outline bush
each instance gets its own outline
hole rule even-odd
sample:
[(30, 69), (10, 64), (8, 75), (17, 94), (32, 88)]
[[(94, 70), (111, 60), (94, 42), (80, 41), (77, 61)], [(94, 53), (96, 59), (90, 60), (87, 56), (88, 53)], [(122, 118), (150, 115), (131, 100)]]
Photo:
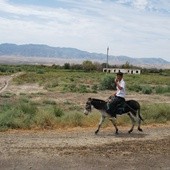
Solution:
[(133, 85), (129, 85), (128, 88), (127, 86), (128, 90), (138, 92), (142, 92), (144, 94), (151, 94), (153, 92), (153, 88), (147, 85), (146, 87), (146, 85), (142, 85), (132, 84)]
[(78, 89), (79, 92), (82, 93), (87, 93), (88, 91), (88, 90), (85, 85), (80, 85)]
[(63, 110), (62, 110), (59, 108), (55, 106), (54, 107), (54, 115), (57, 117), (62, 117), (64, 114)]
[(97, 93), (98, 87), (99, 86), (95, 84), (94, 86), (93, 84), (91, 88), (93, 93)]
[(77, 113), (73, 113), (65, 115), (65, 118), (64, 116), (62, 120), (63, 122), (64, 123), (67, 125), (75, 127), (80, 126), (84, 125), (83, 124), (83, 114)]
[(167, 104), (153, 104), (151, 105), (142, 105), (142, 114), (144, 118), (146, 124), (147, 123), (164, 123), (168, 121), (170, 121), (170, 106)]
[(129, 85), (128, 88), (127, 86), (128, 90), (138, 92), (140, 92), (142, 89), (141, 85), (135, 84), (131, 84), (133, 85)]
[(44, 70), (40, 69), (39, 70), (38, 69), (36, 73), (39, 74), (44, 74), (46, 72)]
[(43, 104), (56, 105), (56, 102), (52, 100), (45, 100), (44, 99)]
[(142, 89), (142, 93), (145, 94), (151, 94), (152, 92), (152, 88), (149, 86), (143, 86)]
[(21, 102), (19, 107), (21, 107), (19, 109), (25, 114), (27, 114), (31, 116), (35, 115), (35, 114), (37, 110), (37, 108), (34, 104)]
[(114, 78), (112, 76), (108, 75), (104, 77), (101, 82), (99, 88), (101, 90), (115, 90), (116, 89), (114, 81)]
[(59, 85), (57, 80), (53, 80), (55, 81), (51, 81), (47, 83), (46, 82), (45, 89), (51, 88), (54, 88), (58, 86)]
[(63, 91), (70, 92), (76, 92), (77, 90), (76, 84), (67, 84), (65, 85), (64, 86)]
[(68, 92), (73, 92), (86, 93), (91, 92), (89, 88), (88, 90), (88, 86), (82, 84), (78, 85), (74, 84), (66, 84), (63, 89), (63, 91)]
[(55, 115), (49, 112), (47, 112), (43, 110), (43, 111), (37, 113), (36, 117), (35, 118), (35, 122), (36, 126), (40, 127), (41, 128), (46, 128), (44, 129), (48, 128), (52, 128), (54, 127), (56, 123), (56, 119)]
[(161, 86), (157, 86), (155, 89), (155, 91), (157, 94), (170, 93), (170, 86), (164, 86), (166, 87)]
[[(8, 103), (1, 108), (0, 119), (0, 130), (5, 129), (12, 128), (10, 129), (25, 128), (29, 128), (33, 125), (35, 116), (37, 111), (37, 107), (33, 104), (30, 102), (26, 103), (23, 101), (20, 100), (15, 103), (16, 104)], [(15, 108), (14, 106), (15, 104)]]
[(16, 94), (8, 92), (7, 92), (0, 94), (0, 97), (6, 98), (10, 98), (16, 95)]

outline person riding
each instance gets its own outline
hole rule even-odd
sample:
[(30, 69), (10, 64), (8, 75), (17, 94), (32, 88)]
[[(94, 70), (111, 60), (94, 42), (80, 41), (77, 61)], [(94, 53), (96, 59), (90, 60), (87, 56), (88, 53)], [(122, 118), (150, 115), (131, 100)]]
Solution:
[(118, 106), (119, 105), (124, 103), (125, 101), (125, 97), (126, 93), (125, 88), (125, 82), (123, 78), (123, 74), (122, 72), (118, 72), (117, 75), (116, 80), (115, 78), (115, 83), (117, 91), (112, 95), (108, 98), (110, 98), (108, 103), (107, 106), (107, 113), (114, 117), (116, 117), (116, 113)]

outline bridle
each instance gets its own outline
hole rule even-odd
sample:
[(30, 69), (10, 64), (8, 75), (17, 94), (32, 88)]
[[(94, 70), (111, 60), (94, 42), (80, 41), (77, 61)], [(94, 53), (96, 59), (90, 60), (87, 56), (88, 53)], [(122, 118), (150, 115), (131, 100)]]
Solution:
[(91, 112), (92, 109), (91, 100), (89, 100), (86, 102), (84, 114), (86, 114), (86, 115), (90, 112)]

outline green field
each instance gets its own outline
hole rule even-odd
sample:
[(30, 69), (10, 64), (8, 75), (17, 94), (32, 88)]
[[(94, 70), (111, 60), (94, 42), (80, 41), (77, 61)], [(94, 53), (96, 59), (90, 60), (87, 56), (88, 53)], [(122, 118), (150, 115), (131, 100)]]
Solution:
[[(16, 66), (12, 66), (0, 65), (0, 74), (1, 76), (11, 75), (15, 73), (21, 73), (8, 84), (18, 87), (27, 84), (32, 85), (37, 84), (43, 88), (46, 92), (36, 92), (32, 93), (26, 92), (17, 94), (16, 91), (9, 92), (8, 89), (0, 94), (0, 130), (15, 129), (34, 129), (36, 128), (41, 129), (48, 128), (52, 129), (59, 128), (81, 126), (83, 127), (96, 126), (100, 115), (94, 109), (94, 113), (87, 117), (83, 115), (82, 111), (83, 107), (75, 104), (74, 102), (67, 100), (58, 103), (55, 99), (57, 94), (69, 95), (84, 94), (87, 96), (92, 94), (96, 94), (102, 91), (104, 93), (109, 90), (113, 91), (115, 87), (114, 88), (113, 80), (115, 76), (114, 74), (107, 74), (100, 71), (91, 71), (87, 72), (83, 70), (79, 70), (65, 69), (54, 66), (49, 67), (45, 66), (26, 66), (22, 65)], [(124, 78), (126, 81), (127, 87), (127, 91), (129, 94), (134, 93), (140, 95), (146, 95), (150, 96), (155, 95), (165, 96), (170, 100), (170, 70), (166, 70), (159, 73), (144, 73), (140, 75), (125, 75)], [(144, 124), (155, 123), (167, 123), (170, 119), (170, 104), (161, 102), (156, 104), (152, 103), (142, 102), (141, 104), (142, 114), (145, 120)], [(125, 125), (130, 123), (129, 119), (125, 116), (118, 120), (118, 124)], [(109, 121), (106, 121), (105, 126), (111, 125)]]

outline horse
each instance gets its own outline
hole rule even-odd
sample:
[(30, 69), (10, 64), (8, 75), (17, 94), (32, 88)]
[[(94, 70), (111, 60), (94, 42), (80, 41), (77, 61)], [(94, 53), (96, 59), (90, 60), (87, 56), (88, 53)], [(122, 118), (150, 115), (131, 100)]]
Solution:
[[(115, 133), (118, 134), (118, 130), (117, 126), (116, 119), (117, 116), (112, 116), (106, 112), (107, 110), (107, 104), (108, 102), (103, 100), (92, 98), (88, 98), (88, 99), (85, 105), (84, 114), (87, 115), (91, 112), (92, 108), (92, 106), (96, 109), (100, 111), (101, 115), (101, 116), (97, 130), (95, 132), (96, 135), (99, 132), (100, 128), (106, 117), (109, 117), (110, 122), (111, 121), (115, 128)], [(117, 110), (117, 114), (115, 115), (121, 115), (126, 114), (130, 117), (132, 124), (132, 126), (131, 129), (127, 132), (130, 133), (133, 131), (136, 121), (138, 124), (138, 131), (142, 132), (143, 131), (140, 126), (141, 125), (141, 121), (143, 121), (143, 119), (140, 114), (140, 105), (137, 101), (133, 100), (128, 100), (127, 102), (126, 100), (123, 108), (115, 109)], [(122, 109), (121, 111), (119, 110)]]

